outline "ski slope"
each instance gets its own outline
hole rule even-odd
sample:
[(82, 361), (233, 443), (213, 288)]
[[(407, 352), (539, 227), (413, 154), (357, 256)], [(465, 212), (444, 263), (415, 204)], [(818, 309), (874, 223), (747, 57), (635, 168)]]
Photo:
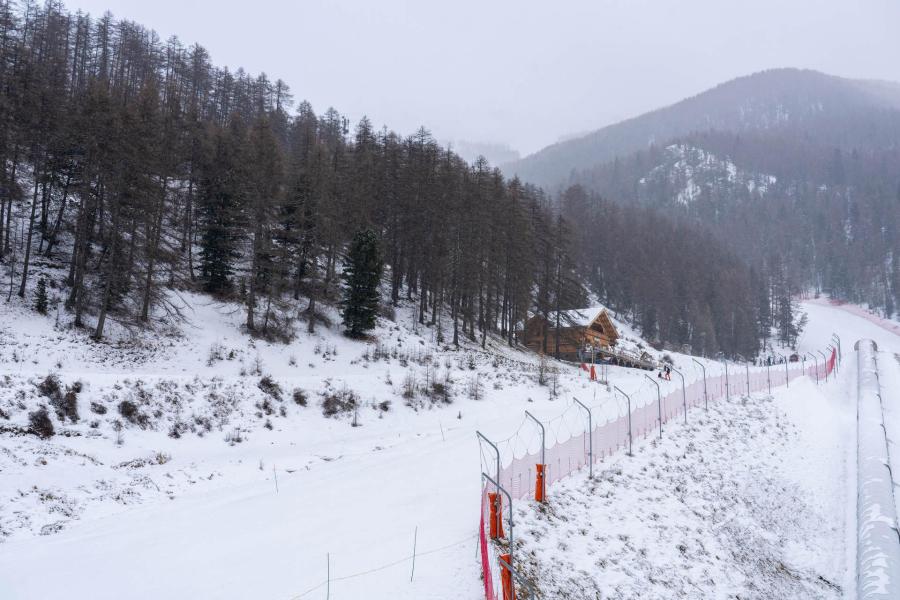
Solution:
[[(191, 324), (183, 336), (143, 338), (138, 353), (130, 345), (98, 347), (27, 312), (3, 307), (0, 365), (9, 376), (0, 389), (0, 404), (13, 412), (18, 402), (30, 409), (42, 401), (33, 391), (35, 383), (54, 370), (66, 384), (79, 378), (86, 386), (80, 397), (81, 422), (56, 428), (73, 434), (40, 441), (31, 436), (3, 436), (0, 459), (0, 599), (92, 598), (270, 598), (395, 599), (480, 598), (481, 586), (476, 541), (480, 494), (480, 463), (475, 430), (500, 440), (518, 426), (526, 409), (545, 420), (564, 411), (574, 397), (591, 404), (613, 399), (603, 386), (588, 383), (582, 372), (569, 366), (560, 373), (557, 398), (537, 382), (535, 357), (496, 345), (485, 352), (446, 350), (401, 310), (396, 323), (382, 322), (376, 335), (387, 344), (405, 349), (401, 358), (365, 359), (366, 347), (327, 329), (286, 346), (247, 340), (239, 331), (240, 316), (229, 307), (192, 298)], [(212, 391), (232, 402), (223, 426), (200, 436), (188, 432), (174, 440), (166, 432), (175, 416), (173, 394), (182, 396), (178, 414), (201, 413)], [(114, 402), (141, 389), (150, 390), (161, 414), (153, 429), (126, 428), (121, 446), (111, 425)], [(820, 348), (834, 330), (844, 337), (845, 355), (861, 319), (832, 308), (809, 305), (810, 325), (800, 344)], [(309, 391), (309, 406), (300, 407), (285, 399), (286, 417), (259, 415), (256, 366), (281, 384), (287, 397), (295, 386)], [(429, 369), (452, 376), (454, 395), (451, 405), (417, 400), (408, 407), (401, 393), (407, 374), (425, 380)], [(354, 428), (351, 415), (325, 419), (318, 404), (319, 392), (345, 387), (357, 392), (362, 401)], [(633, 393), (647, 394), (651, 385), (640, 371), (612, 368), (611, 382)], [(689, 380), (701, 375), (686, 356), (672, 355)], [(812, 487), (837, 473), (805, 467)], [(91, 402), (110, 402), (110, 413), (99, 418), (87, 408)], [(775, 396), (780, 407), (810, 407), (787, 396)], [(825, 422), (832, 434), (842, 421), (838, 409)], [(477, 376), (482, 398), (470, 399), (466, 391)], [(821, 394), (836, 403), (842, 396), (823, 390)], [(795, 392), (820, 393), (807, 383)], [(18, 410), (10, 421), (22, 423), (25, 412)], [(386, 412), (377, 407), (384, 401), (392, 402)], [(877, 342), (889, 348), (889, 336)], [(840, 455), (842, 445), (828, 451)]]

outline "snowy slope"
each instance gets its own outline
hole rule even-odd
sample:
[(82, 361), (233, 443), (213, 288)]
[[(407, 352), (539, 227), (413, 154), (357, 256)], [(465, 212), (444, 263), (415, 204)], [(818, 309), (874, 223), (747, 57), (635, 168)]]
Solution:
[[(589, 400), (599, 386), (589, 385), (582, 370), (558, 364), (557, 396), (551, 398), (551, 387), (537, 385), (537, 358), (491, 340), (486, 352), (471, 344), (459, 352), (434, 342), (434, 330), (416, 324), (409, 309), (398, 310), (397, 322), (381, 321), (372, 344), (347, 340), (333, 326), (283, 345), (248, 339), (240, 330), (242, 316), (236, 307), (185, 295), (187, 323), (158, 327), (155, 333), (118, 332), (118, 341), (97, 345), (78, 332), (12, 304), (0, 304), (0, 365), (6, 375), (0, 383), (0, 428), (0, 598), (121, 598), (124, 589), (128, 598), (294, 598), (320, 594), (330, 564), (332, 598), (446, 598), (451, 587), (464, 597), (477, 597), (480, 581), (474, 553), (479, 491), (476, 430), (499, 436), (527, 409), (554, 413), (572, 395)], [(40, 387), (50, 373), (57, 375), (63, 390), (77, 389), (78, 422), (60, 418)], [(47, 405), (57, 434), (46, 442), (23, 433), (30, 411)], [(354, 394), (359, 407), (331, 417), (322, 415), (325, 397), (350, 398)], [(622, 385), (636, 385), (642, 374), (614, 367), (612, 373)], [(260, 388), (265, 375), (281, 388), (281, 401)], [(123, 401), (139, 407), (131, 421), (120, 412)], [(409, 582), (414, 534), (418, 556), (413, 582)], [(435, 391), (435, 381), (449, 387), (449, 402)], [(294, 403), (293, 390), (303, 390), (307, 406)], [(54, 564), (53, 578), (41, 577), (46, 564)], [(93, 566), (103, 564), (104, 578), (97, 579)]]
[[(239, 330), (241, 316), (234, 307), (187, 295), (189, 320), (127, 341), (100, 345), (14, 304), (0, 304), (0, 366), (6, 375), (0, 384), (0, 428), (0, 598), (324, 598), (329, 567), (331, 598), (479, 598), (480, 570), (475, 551), (480, 492), (477, 430), (499, 440), (520, 424), (525, 408), (543, 420), (561, 414), (578, 398), (589, 404), (616, 403), (606, 386), (590, 384), (581, 370), (558, 364), (557, 395), (537, 383), (537, 359), (492, 340), (485, 352), (473, 345), (459, 352), (434, 342), (434, 330), (415, 324), (408, 309), (399, 310), (396, 322), (382, 321), (375, 333), (380, 344), (349, 341), (331, 327), (284, 345), (250, 340)], [(38, 386), (52, 371), (66, 388), (80, 381), (78, 422), (61, 421)], [(15, 433), (37, 406), (48, 405), (57, 435), (46, 441)], [(642, 398), (652, 390), (642, 371), (611, 368), (610, 381)], [(330, 418), (323, 415), (322, 401), (343, 391), (357, 394), (359, 408)], [(449, 381), (451, 401), (421, 392), (428, 383)], [(128, 421), (118, 410), (124, 399), (135, 403), (147, 420)], [(671, 355), (690, 382), (701, 374), (687, 356)], [(281, 402), (259, 387), (265, 374), (283, 390)], [(306, 392), (306, 407), (293, 402), (294, 389)], [(91, 411), (92, 402), (107, 409), (104, 415)], [(820, 319), (811, 326), (829, 327), (830, 318)], [(414, 536), (417, 558), (411, 580)], [(679, 384), (663, 381), (663, 393)], [(696, 435), (713, 436), (702, 426)]]

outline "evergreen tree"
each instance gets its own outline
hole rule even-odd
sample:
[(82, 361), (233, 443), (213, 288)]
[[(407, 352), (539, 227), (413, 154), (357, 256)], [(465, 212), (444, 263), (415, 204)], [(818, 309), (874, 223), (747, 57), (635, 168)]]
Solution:
[(46, 314), (48, 307), (48, 299), (46, 285), (46, 280), (44, 277), (40, 277), (37, 283), (35, 305), (35, 310), (41, 314)]
[(356, 338), (362, 337), (366, 331), (374, 328), (379, 300), (379, 284), (383, 267), (381, 252), (376, 234), (371, 230), (366, 229), (357, 233), (352, 242), (344, 266), (343, 275), (344, 283), (342, 307), (343, 322), (348, 336)]

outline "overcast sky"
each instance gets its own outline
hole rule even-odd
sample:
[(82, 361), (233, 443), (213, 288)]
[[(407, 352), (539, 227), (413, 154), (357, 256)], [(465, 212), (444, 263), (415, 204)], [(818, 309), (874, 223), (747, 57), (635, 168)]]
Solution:
[(900, 80), (900, 0), (543, 0), (333, 0), (67, 0), (67, 6), (99, 15), (106, 10), (156, 29), (164, 39), (174, 34), (186, 43), (198, 42), (209, 50), (215, 63), (285, 79), (298, 99), (308, 99), (319, 113), (331, 105), (355, 120), (365, 113), (375, 122), (407, 134), (424, 124), (438, 139), (506, 143), (525, 155), (572, 133), (584, 132), (676, 101), (723, 81), (766, 68), (784, 66), (808, 67), (843, 76)]

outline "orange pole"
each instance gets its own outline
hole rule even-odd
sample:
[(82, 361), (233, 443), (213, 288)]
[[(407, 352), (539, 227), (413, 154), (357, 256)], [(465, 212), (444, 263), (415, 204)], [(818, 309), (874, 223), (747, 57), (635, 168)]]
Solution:
[(489, 493), (490, 514), (489, 533), (491, 539), (496, 539), (504, 537), (502, 518), (502, 498), (498, 492)]
[(545, 490), (544, 469), (545, 465), (541, 464), (536, 464), (536, 477), (535, 500), (543, 503), (545, 495)]
[(512, 573), (506, 565), (511, 563), (511, 554), (504, 554), (500, 556), (501, 579), (503, 594), (503, 600), (516, 600), (515, 588), (513, 587)]

